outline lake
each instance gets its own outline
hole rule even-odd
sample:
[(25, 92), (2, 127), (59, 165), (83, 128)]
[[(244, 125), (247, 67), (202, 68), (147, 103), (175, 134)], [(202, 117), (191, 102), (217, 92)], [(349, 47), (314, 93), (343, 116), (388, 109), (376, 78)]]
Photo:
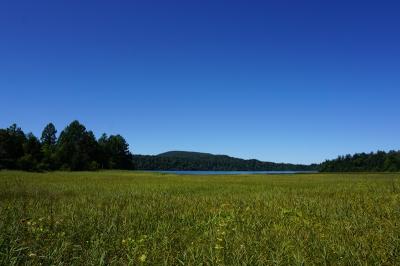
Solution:
[(189, 170), (185, 171), (183, 170), (179, 171), (175, 171), (171, 170), (166, 171), (158, 170), (160, 171), (155, 170), (151, 170), (147, 172), (151, 172), (166, 173), (172, 174), (191, 175), (241, 175), (262, 174), (288, 174), (309, 173), (317, 173), (317, 171), (199, 171)]

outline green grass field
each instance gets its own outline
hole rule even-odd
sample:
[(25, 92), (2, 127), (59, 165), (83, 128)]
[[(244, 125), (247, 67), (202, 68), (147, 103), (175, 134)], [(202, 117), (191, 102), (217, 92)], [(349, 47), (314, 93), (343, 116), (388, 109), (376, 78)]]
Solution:
[(400, 264), (400, 174), (325, 174), (222, 176), (189, 176), (121, 171), (31, 173), (11, 171), (0, 171), (0, 265), (30, 264), (99, 265), (103, 264), (122, 265), (268, 265), (272, 264), (383, 265)]

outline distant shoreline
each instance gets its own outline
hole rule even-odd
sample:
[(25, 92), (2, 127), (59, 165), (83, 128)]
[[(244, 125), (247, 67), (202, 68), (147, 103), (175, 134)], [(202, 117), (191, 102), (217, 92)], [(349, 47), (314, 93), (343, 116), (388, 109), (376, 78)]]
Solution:
[(259, 175), (263, 174), (270, 175), (274, 175), (279, 174), (277, 175), (299, 174), (305, 174), (320, 173), (317, 171), (229, 171), (219, 170), (215, 171), (209, 170), (211, 171), (195, 170), (140, 170), (144, 172), (149, 172), (162, 173), (169, 174), (190, 175)]

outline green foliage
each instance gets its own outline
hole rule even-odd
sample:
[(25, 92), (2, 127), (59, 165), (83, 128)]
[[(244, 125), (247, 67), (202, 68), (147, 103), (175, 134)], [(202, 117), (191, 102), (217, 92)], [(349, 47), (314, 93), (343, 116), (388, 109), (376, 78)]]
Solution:
[(35, 158), (30, 154), (26, 154), (18, 159), (17, 162), (17, 167), (22, 170), (29, 171), (35, 171), (37, 168), (37, 162)]
[(77, 121), (72, 121), (60, 134), (58, 140), (56, 135), (57, 131), (54, 125), (50, 122), (43, 130), (40, 142), (32, 133), (26, 134), (15, 123), (6, 129), (0, 129), (0, 169), (20, 169), (32, 171), (57, 170), (74, 170), (123, 169), (156, 170), (209, 170), (216, 171), (220, 170), (229, 171), (280, 171), (284, 170), (299, 171), (312, 171), (319, 170), (323, 172), (366, 172), (370, 171), (381, 172), (393, 172), (400, 171), (400, 151), (391, 151), (387, 153), (382, 151), (368, 154), (360, 153), (352, 155), (340, 156), (334, 160), (329, 160), (319, 165), (315, 164), (307, 165), (264, 162), (257, 160), (245, 160), (224, 155), (215, 155), (206, 153), (175, 151), (168, 152), (153, 156), (139, 155), (133, 156), (125, 139), (120, 135), (108, 135), (104, 134), (97, 140), (92, 132)]
[(98, 143), (92, 131), (87, 131), (85, 126), (76, 121), (74, 121), (64, 129), (57, 140), (55, 127), (51, 122), (44, 128), (40, 141), (31, 133), (25, 135), (23, 131), (14, 124), (7, 129), (0, 129), (0, 169), (20, 169), (30, 171), (34, 171), (55, 170), (59, 169), (66, 170), (92, 170), (113, 168), (114, 169), (133, 169), (132, 156), (129, 150), (129, 146), (123, 137), (119, 135), (114, 136), (104, 139), (100, 138)]
[(400, 171), (400, 151), (391, 151), (387, 153), (382, 151), (377, 151), (379, 152), (366, 154), (367, 153), (359, 153), (352, 155), (340, 156), (334, 160), (330, 160), (326, 161), (320, 165), (320, 171), (325, 172), (391, 172), (395, 172)]
[(400, 257), (400, 180), (398, 174), (391, 173), (369, 174), (309, 174), (293, 175), (187, 176), (126, 171), (68, 172), (34, 173), (11, 171), (0, 171), (0, 265), (265, 265), (397, 265)]
[(90, 164), (96, 157), (98, 153), (99, 147), (94, 135), (91, 131), (87, 131), (85, 127), (77, 121), (74, 121), (64, 129), (61, 133), (57, 143), (57, 159), (64, 164), (68, 165), (71, 170), (81, 170), (90, 169)]
[(42, 132), (41, 139), (42, 144), (45, 146), (55, 146), (56, 144), (57, 139), (56, 135), (57, 131), (53, 123), (50, 123), (46, 125)]
[(18, 166), (17, 162), (19, 158), (21, 158), (24, 154), (24, 144), (26, 140), (25, 134), (23, 132), (15, 123), (6, 129), (0, 129), (0, 169), (5, 168), (12, 169), (16, 169)]
[(39, 161), (42, 159), (43, 155), (42, 150), (42, 146), (39, 140), (31, 133), (30, 133), (26, 136), (26, 140), (23, 146), (24, 148), (24, 154), (26, 155), (30, 155), (32, 156), (34, 160)]
[(133, 168), (132, 155), (129, 150), (129, 146), (125, 139), (120, 135), (112, 135), (108, 137), (106, 134), (103, 134), (98, 141), (101, 149), (102, 165), (109, 169), (129, 169)]
[(207, 153), (176, 151), (171, 151), (169, 152), (163, 153), (156, 156), (136, 155), (134, 158), (136, 169), (143, 170), (209, 170), (216, 171), (220, 170), (229, 171), (281, 171), (285, 170), (300, 171), (307, 171), (316, 170), (317, 166), (315, 165), (305, 165), (280, 163), (264, 162), (257, 160), (246, 160), (223, 155), (215, 155)]
[(50, 124), (46, 125), (42, 132), (41, 138), (42, 148), (43, 157), (42, 161), (38, 167), (39, 169), (48, 170), (53, 170), (57, 169), (56, 148), (57, 139), (56, 135), (57, 131), (54, 125), (55, 124), (49, 123)]

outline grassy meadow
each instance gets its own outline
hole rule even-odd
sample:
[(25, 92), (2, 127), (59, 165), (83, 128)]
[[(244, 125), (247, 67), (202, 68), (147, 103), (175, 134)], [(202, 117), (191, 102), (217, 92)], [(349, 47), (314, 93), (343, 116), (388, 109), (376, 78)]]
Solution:
[(28, 264), (105, 265), (286, 265), (314, 264), (321, 265), (394, 265), (400, 263), (400, 173), (313, 174), (284, 175), (184, 176), (143, 172), (116, 171), (31, 173), (15, 171), (0, 171), (0, 265)]

